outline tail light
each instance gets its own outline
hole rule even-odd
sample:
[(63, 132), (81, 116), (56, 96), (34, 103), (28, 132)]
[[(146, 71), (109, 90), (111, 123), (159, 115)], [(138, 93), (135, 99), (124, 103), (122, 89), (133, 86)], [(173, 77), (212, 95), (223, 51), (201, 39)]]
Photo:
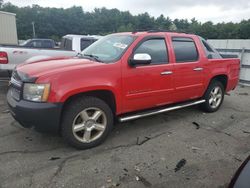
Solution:
[(6, 52), (0, 52), (0, 64), (8, 64), (8, 56)]

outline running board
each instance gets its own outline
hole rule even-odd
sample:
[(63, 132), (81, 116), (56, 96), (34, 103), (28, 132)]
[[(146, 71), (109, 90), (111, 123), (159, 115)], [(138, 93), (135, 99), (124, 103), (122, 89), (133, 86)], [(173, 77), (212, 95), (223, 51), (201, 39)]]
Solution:
[(178, 105), (165, 108), (155, 110), (145, 111), (147, 112), (142, 112), (132, 115), (125, 116), (121, 117), (118, 118), (120, 122), (124, 122), (137, 119), (144, 117), (150, 116), (171, 111), (187, 107), (192, 106), (203, 103), (206, 101), (204, 100), (200, 100), (196, 101), (187, 103), (178, 104)]

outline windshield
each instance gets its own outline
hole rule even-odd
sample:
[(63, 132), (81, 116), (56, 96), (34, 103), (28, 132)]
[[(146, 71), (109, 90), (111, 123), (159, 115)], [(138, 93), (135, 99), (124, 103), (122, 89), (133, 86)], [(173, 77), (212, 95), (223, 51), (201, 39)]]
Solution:
[(99, 61), (104, 62), (113, 62), (118, 60), (123, 54), (126, 50), (132, 43), (134, 41), (134, 37), (133, 37), (129, 35), (109, 35), (105, 37), (104, 37), (96, 42), (94, 43), (83, 51), (82, 50), (82, 55), (85, 56), (91, 56), (97, 58)]
[(24, 46), (28, 44), (31, 40), (32, 39), (29, 39), (25, 41), (20, 44), (20, 46)]

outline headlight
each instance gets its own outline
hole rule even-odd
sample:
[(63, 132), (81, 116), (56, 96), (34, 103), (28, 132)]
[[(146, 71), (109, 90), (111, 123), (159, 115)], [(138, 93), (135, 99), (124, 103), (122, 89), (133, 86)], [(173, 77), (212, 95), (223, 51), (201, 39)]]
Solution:
[(23, 99), (36, 102), (46, 102), (48, 98), (50, 90), (50, 84), (36, 84), (26, 83), (24, 84), (23, 93)]

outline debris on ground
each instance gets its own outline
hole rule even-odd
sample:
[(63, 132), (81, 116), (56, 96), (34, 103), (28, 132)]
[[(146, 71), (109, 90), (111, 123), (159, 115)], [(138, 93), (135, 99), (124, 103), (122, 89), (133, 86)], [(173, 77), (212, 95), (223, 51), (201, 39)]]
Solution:
[(122, 169), (126, 172), (128, 172), (128, 170), (126, 168)]
[(112, 186), (115, 187), (116, 187), (120, 186), (120, 183), (112, 183)]
[(153, 185), (148, 181), (144, 178), (144, 177), (136, 175), (135, 177), (136, 181), (138, 181), (142, 182), (145, 187), (150, 187)]
[(3, 110), (2, 113), (6, 114), (11, 112), (7, 109), (8, 110)]
[(231, 119), (235, 119), (234, 115), (231, 115), (230, 117)]
[(201, 148), (192, 146), (191, 148), (193, 151), (202, 150)]
[(196, 127), (196, 129), (200, 129), (200, 125), (196, 122), (192, 122)]
[(29, 141), (33, 141), (33, 139), (32, 138), (27, 136), (27, 137), (24, 138)]
[(166, 158), (164, 157), (159, 158), (162, 160), (160, 161), (166, 161)]
[(99, 171), (96, 167), (94, 170), (97, 175), (99, 172)]
[(248, 134), (250, 134), (250, 131), (246, 131), (244, 130), (241, 132)]
[(111, 177), (108, 177), (106, 181), (108, 182), (106, 183), (111, 183), (112, 181)]
[(249, 94), (245, 92), (243, 93), (239, 93), (239, 95), (244, 96), (248, 96)]
[(184, 167), (187, 162), (186, 159), (181, 159), (177, 164), (174, 170), (175, 170), (175, 172), (179, 171), (182, 167)]
[(147, 137), (143, 137), (145, 138), (141, 140), (139, 139), (141, 138), (137, 137), (137, 142), (136, 143), (137, 145), (141, 145), (145, 143), (151, 139), (152, 138)]
[(136, 165), (135, 164), (134, 169), (138, 172), (140, 172), (140, 168)]
[(234, 157), (235, 160), (239, 162), (242, 162), (242, 160), (236, 157)]
[(62, 159), (59, 157), (52, 157), (48, 160), (52, 161)]
[(229, 133), (223, 133), (226, 134), (228, 136), (233, 136)]

